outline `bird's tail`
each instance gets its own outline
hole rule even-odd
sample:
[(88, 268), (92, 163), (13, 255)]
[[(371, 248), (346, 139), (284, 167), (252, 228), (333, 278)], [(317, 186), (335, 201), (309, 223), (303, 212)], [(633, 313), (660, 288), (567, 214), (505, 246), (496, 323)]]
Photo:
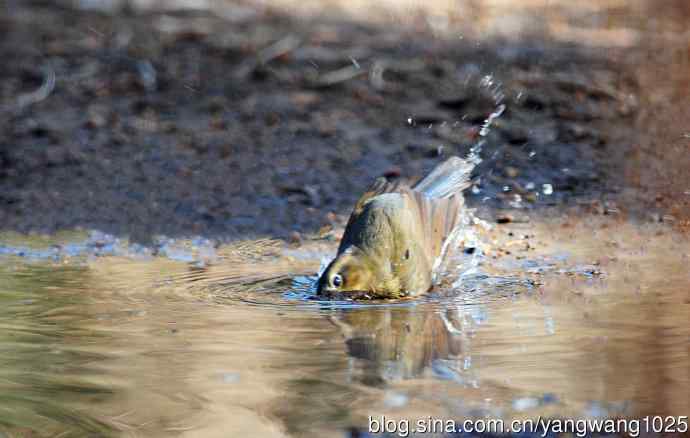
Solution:
[(470, 175), (474, 167), (473, 162), (456, 157), (451, 157), (439, 165), (428, 175), (414, 186), (413, 190), (421, 193), (430, 198), (447, 198), (460, 193), (471, 185)]
[(465, 160), (458, 157), (451, 157), (439, 165), (428, 175), (413, 187), (416, 196), (421, 222), (425, 228), (427, 251), (433, 263), (433, 271), (434, 277), (441, 271), (448, 252), (458, 246), (463, 238), (463, 230), (469, 214), (464, 207), (464, 198), (461, 192), (471, 185), (470, 175), (475, 165), (471, 159)]

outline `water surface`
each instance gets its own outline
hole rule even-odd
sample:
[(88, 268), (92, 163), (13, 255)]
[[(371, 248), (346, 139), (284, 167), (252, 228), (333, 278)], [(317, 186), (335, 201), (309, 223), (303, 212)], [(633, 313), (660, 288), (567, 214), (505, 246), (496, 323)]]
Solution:
[(632, 417), (649, 414), (686, 415), (688, 411), (689, 272), (687, 268), (690, 251), (687, 239), (661, 225), (638, 225), (614, 219), (574, 219), (495, 227), (484, 233), (482, 255), (463, 256), (440, 288), (423, 298), (393, 302), (323, 302), (312, 298), (313, 275), (335, 249), (335, 242), (312, 241), (295, 248), (267, 240), (211, 247), (202, 241), (167, 243), (157, 256), (115, 239), (75, 234), (49, 240), (5, 235), (0, 270), (0, 430), (7, 436), (343, 436), (354, 430), (366, 430), (368, 416), (384, 415), (398, 419), (487, 417), (509, 419), (542, 416), (575, 418)]

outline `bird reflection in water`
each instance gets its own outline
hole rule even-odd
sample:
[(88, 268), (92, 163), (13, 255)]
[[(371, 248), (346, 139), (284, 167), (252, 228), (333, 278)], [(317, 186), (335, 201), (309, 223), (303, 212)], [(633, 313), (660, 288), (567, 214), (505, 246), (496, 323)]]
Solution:
[(475, 328), (481, 321), (483, 313), (480, 307), (455, 305), (431, 311), (414, 307), (382, 307), (373, 312), (371, 308), (343, 309), (330, 319), (342, 330), (348, 354), (352, 357), (351, 372), (354, 378), (369, 386), (382, 386), (390, 382), (422, 377), (430, 373), (436, 378), (449, 379), (468, 386), (476, 386), (477, 382), (472, 373), (471, 342)]

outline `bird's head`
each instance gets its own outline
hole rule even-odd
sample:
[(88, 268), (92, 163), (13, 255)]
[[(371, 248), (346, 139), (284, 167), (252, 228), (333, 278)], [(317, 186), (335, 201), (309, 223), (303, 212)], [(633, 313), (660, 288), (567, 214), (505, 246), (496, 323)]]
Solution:
[(358, 298), (375, 295), (375, 289), (376, 277), (379, 270), (374, 258), (355, 247), (352, 247), (337, 256), (328, 266), (319, 279), (317, 292), (320, 296)]

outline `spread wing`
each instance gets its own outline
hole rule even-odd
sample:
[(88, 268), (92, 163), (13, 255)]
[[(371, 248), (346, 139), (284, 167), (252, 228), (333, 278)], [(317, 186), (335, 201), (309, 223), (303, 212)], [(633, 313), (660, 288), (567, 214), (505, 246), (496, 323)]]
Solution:
[(446, 245), (453, 245), (449, 238), (452, 238), (457, 229), (461, 224), (461, 213), (464, 206), (463, 194), (459, 193), (447, 198), (431, 198), (417, 191), (411, 191), (409, 195), (413, 197), (418, 216), (418, 221), (423, 239), (423, 245), (427, 258), (432, 266), (436, 265), (440, 258), (444, 257)]
[(465, 160), (458, 157), (451, 157), (438, 165), (423, 179), (413, 187), (414, 191), (422, 193), (430, 198), (439, 199), (458, 195), (471, 185), (470, 177), (471, 173), (475, 166), (474, 162), (469, 160)]
[(426, 177), (413, 187), (412, 191), (418, 211), (422, 232), (425, 237), (425, 247), (428, 256), (435, 270), (442, 262), (448, 249), (458, 245), (460, 236), (459, 231), (463, 221), (464, 198), (462, 192), (471, 185), (470, 175), (476, 163), (470, 160), (464, 160), (458, 157), (451, 157), (439, 165)]

